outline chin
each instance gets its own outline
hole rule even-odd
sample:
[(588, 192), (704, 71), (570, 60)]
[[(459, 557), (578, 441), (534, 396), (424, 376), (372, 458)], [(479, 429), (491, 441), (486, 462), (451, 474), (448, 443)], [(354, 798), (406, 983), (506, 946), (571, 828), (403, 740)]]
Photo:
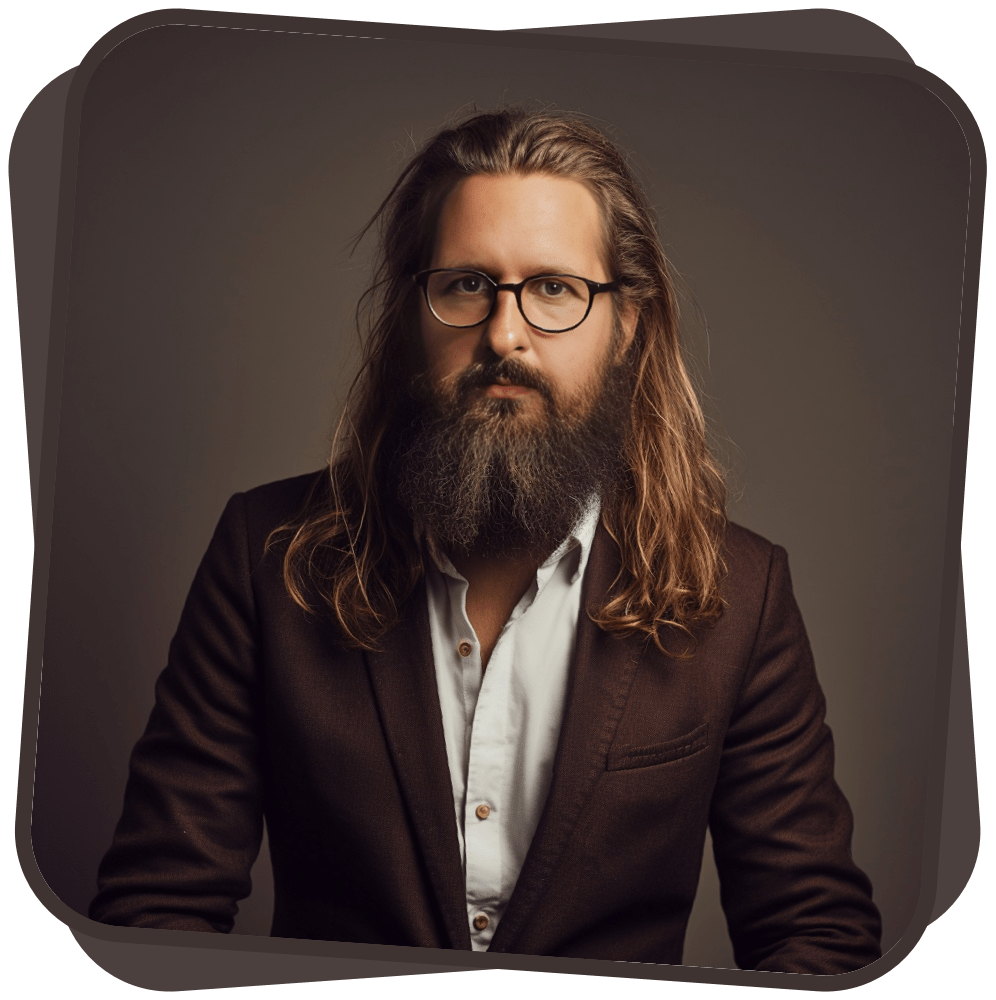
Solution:
[(481, 410), (484, 414), (505, 418), (518, 418), (524, 420), (542, 420), (546, 408), (542, 398), (532, 395), (517, 397), (486, 397), (481, 401), (482, 405)]
[(497, 398), (487, 398), (485, 401), (485, 413), (503, 417), (511, 417), (524, 414), (527, 410), (521, 399), (504, 397)]

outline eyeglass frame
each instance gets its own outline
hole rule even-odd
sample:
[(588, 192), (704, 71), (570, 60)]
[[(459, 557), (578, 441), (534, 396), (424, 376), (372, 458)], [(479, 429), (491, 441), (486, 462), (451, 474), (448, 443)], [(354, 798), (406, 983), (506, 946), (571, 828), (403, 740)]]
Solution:
[[(422, 289), (426, 304), (433, 316), (441, 323), (451, 329), (472, 329), (485, 323), (493, 316), (498, 301), (497, 293), (501, 291), (510, 291), (514, 293), (519, 311), (525, 321), (533, 328), (545, 333), (558, 334), (574, 330), (584, 322), (590, 313), (596, 295), (602, 292), (619, 291), (620, 283), (618, 279), (608, 282), (597, 282), (575, 275), (560, 273), (543, 273), (531, 276), (517, 283), (500, 283), (484, 272), (467, 268), (437, 268), (420, 271), (412, 275), (413, 282)], [(532, 323), (526, 315), (521, 302), (521, 294), (525, 284), (544, 278), (570, 278), (582, 282), (587, 286), (589, 294), (587, 308), (583, 317), (572, 326), (554, 330), (538, 326)], [(428, 279), (432, 274), (445, 272), (476, 275), (485, 279), (494, 289), (491, 306), (484, 318), (474, 324), (460, 325), (448, 323), (440, 318), (431, 305), (428, 293)]]

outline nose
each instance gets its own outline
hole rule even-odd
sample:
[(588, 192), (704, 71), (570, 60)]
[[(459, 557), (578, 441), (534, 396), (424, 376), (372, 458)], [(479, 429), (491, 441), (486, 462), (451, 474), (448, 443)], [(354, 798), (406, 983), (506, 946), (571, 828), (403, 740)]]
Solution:
[(530, 346), (529, 328), (517, 305), (515, 293), (507, 289), (496, 292), (496, 300), (494, 311), (484, 327), (482, 341), (493, 353), (502, 358), (517, 352), (525, 352)]

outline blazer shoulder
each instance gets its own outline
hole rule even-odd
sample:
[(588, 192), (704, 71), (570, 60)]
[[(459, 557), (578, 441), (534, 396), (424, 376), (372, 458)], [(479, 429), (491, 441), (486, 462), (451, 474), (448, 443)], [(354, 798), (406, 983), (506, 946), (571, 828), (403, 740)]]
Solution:
[(315, 502), (326, 498), (329, 479), (327, 467), (317, 471), (260, 485), (241, 494), (241, 499), (245, 506), (247, 520), (253, 527), (268, 532), (297, 518)]
[(215, 542), (238, 547), (247, 545), (251, 563), (255, 564), (266, 548), (267, 540), (275, 529), (294, 521), (313, 504), (328, 501), (328, 470), (322, 470), (269, 483), (232, 495), (225, 507), (215, 531)]
[(741, 599), (746, 593), (756, 593), (763, 598), (773, 575), (779, 579), (783, 573), (787, 576), (787, 554), (785, 549), (760, 535), (734, 522), (729, 522), (724, 540), (723, 555), (727, 571), (725, 587), (727, 599)]
[(727, 528), (724, 540), (724, 554), (728, 560), (733, 560), (739, 562), (752, 562), (767, 565), (776, 551), (785, 552), (780, 546), (751, 530), (732, 521), (727, 523)]
[(724, 543), (731, 552), (752, 552), (769, 557), (774, 543), (753, 531), (730, 520), (727, 525), (727, 530)]

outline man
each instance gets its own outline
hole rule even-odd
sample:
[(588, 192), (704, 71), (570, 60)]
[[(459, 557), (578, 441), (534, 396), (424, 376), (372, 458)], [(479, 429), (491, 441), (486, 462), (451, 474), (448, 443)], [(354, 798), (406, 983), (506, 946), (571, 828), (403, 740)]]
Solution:
[(93, 919), (149, 927), (228, 932), (267, 822), (275, 883), (274, 936), (679, 964), (709, 826), (737, 963), (746, 968), (827, 975), (859, 968), (879, 957), (879, 920), (867, 879), (850, 860), (851, 815), (833, 779), (833, 751), (822, 697), (781, 549), (726, 521), (723, 483), (706, 447), (703, 418), (681, 357), (674, 293), (650, 208), (615, 145), (578, 118), (508, 110), (478, 115), (434, 137), (411, 162), (380, 210), (382, 249), (366, 355), (329, 469), (238, 495), (230, 501), (191, 589), (147, 729), (133, 755), (123, 817), (102, 866)]

